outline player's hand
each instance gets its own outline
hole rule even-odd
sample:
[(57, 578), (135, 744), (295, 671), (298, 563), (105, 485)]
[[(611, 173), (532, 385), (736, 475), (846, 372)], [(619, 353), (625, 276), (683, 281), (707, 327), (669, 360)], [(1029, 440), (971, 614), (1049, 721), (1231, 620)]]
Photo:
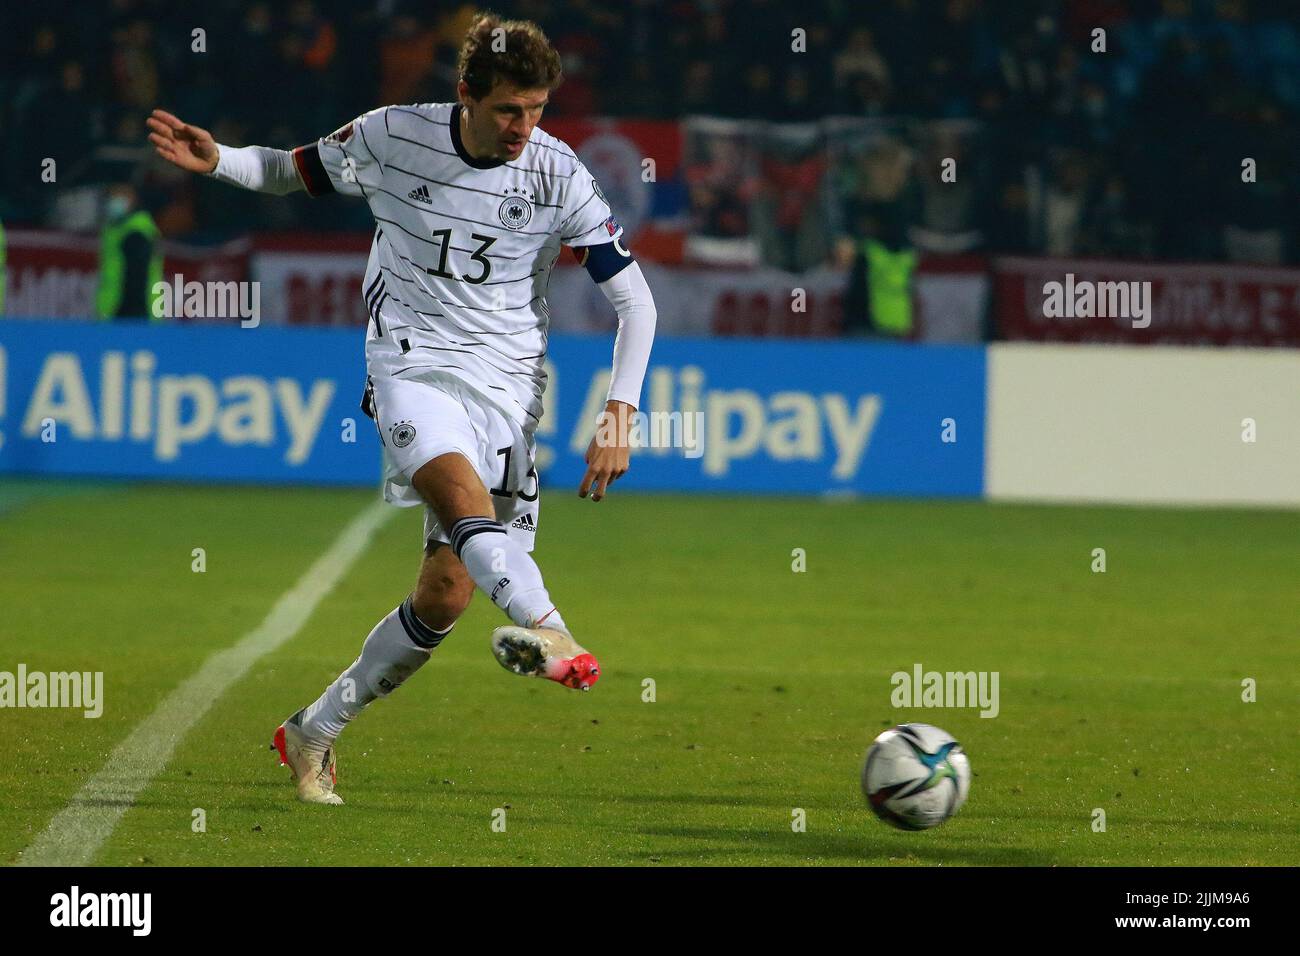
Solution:
[(630, 462), (629, 427), (629, 417), (636, 410), (624, 402), (610, 401), (598, 420), (596, 432), (587, 451), (585, 459), (588, 467), (578, 491), (579, 496), (585, 498), (590, 491), (593, 501), (600, 501), (608, 491), (608, 486), (627, 472)]
[(151, 131), (148, 138), (154, 145), (158, 155), (177, 166), (191, 172), (207, 174), (216, 168), (218, 157), (218, 147), (210, 133), (206, 130), (183, 122), (172, 114), (160, 109), (154, 109), (146, 122)]

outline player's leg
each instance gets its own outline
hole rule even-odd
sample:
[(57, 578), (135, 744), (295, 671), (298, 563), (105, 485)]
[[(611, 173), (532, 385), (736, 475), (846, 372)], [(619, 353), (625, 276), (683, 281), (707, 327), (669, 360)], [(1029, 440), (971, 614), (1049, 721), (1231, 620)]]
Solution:
[(344, 727), (375, 699), (387, 696), (400, 686), (429, 659), (432, 652), (450, 632), (472, 597), (472, 585), (459, 562), (444, 545), (434, 544), (426, 553), (415, 590), (371, 630), (356, 661), (335, 680), (320, 698), (302, 711), (302, 727), (312, 737), (333, 742), (340, 735)]
[[(415, 590), (371, 629), (356, 660), (311, 704), (294, 714), (276, 731), (275, 744), (283, 761), (292, 767), (301, 800), (324, 803), (341, 803), (334, 791), (335, 742), (345, 726), (370, 702), (395, 690), (429, 659), (431, 653), (446, 636), (472, 595), (473, 583), (451, 550), (424, 535), (425, 556)], [(430, 385), (380, 375), (368, 377), (368, 387), (384, 456), (386, 500), (398, 504), (418, 504), (419, 498), (410, 484), (410, 476), (422, 463), (454, 449), (476, 449), (479, 437), (460, 398)]]
[(525, 548), (509, 537), (503, 524), (497, 520), (491, 496), (470, 461), (461, 454), (450, 453), (428, 462), (415, 473), (412, 483), (432, 508), (455, 553), (475, 583), (519, 626), (536, 628), (543, 625), (567, 632), (566, 627), (544, 584), (540, 570)]
[(496, 507), (478, 471), (463, 454), (450, 453), (427, 462), (414, 475), (411, 482), (431, 508), (452, 549), (478, 587), (514, 621), (515, 628), (499, 628), (493, 637), (494, 652), (502, 664), (518, 674), (543, 676), (573, 688), (587, 690), (600, 676), (596, 659), (575, 642), (547, 590), (539, 568), (524, 545), (512, 538), (496, 514)]
[(357, 660), (335, 680), (320, 698), (302, 711), (301, 727), (313, 738), (332, 742), (340, 735), (344, 727), (375, 699), (389, 694), (403, 683), (430, 658), (431, 653), (451, 631), (456, 621), (468, 605), (473, 592), (473, 584), (462, 565), (444, 544), (433, 542), (427, 546), (416, 589), (372, 629)]
[(472, 597), (473, 583), (448, 546), (433, 541), (427, 547), (415, 590), (371, 630), (357, 659), (314, 702), (293, 715), (277, 730), (275, 744), (283, 762), (293, 768), (301, 800), (322, 803), (341, 803), (335, 792), (334, 744), (346, 725), (377, 698), (390, 695), (430, 658), (432, 652), (450, 632)]

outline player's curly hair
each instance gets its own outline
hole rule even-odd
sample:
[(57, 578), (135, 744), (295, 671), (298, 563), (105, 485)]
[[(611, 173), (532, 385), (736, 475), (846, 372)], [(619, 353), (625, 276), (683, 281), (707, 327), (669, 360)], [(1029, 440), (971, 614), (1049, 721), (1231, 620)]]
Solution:
[(526, 20), (502, 20), (495, 13), (481, 13), (468, 31), (459, 51), (458, 62), (459, 75), (469, 87), (469, 95), (478, 100), (489, 94), (500, 80), (522, 88), (554, 90), (563, 79), (560, 57), (538, 25)]

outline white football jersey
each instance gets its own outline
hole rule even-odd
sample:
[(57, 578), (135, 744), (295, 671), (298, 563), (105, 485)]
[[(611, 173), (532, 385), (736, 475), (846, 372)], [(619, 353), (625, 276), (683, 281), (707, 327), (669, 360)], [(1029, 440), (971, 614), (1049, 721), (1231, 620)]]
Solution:
[(519, 158), (509, 161), (473, 159), (462, 146), (459, 103), (381, 106), (312, 145), (294, 150), (294, 161), (311, 196), (334, 192), (366, 199), (377, 223), (363, 287), (370, 321), (365, 346), (368, 373), (407, 377), (427, 372), (454, 376), (499, 406), (528, 432), (536, 428), (541, 415), (549, 315), (546, 299), (551, 271), (564, 245), (579, 247), (609, 243), (623, 234), (593, 176), (565, 143), (535, 127)]

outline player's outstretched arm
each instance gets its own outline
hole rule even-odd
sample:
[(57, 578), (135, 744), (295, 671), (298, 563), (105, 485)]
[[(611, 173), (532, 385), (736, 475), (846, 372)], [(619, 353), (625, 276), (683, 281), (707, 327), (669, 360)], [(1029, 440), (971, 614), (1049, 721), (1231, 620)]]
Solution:
[(219, 152), (217, 144), (207, 130), (185, 123), (171, 113), (161, 109), (154, 109), (146, 122), (151, 131), (148, 137), (158, 155), (169, 162), (187, 171), (204, 174), (210, 173), (217, 167)]
[(233, 147), (218, 145), (207, 130), (184, 122), (167, 111), (156, 108), (146, 122), (151, 131), (148, 137), (159, 156), (184, 170), (214, 177), (220, 181), (255, 191), (281, 195), (305, 189), (305, 184), (295, 166), (293, 154), (289, 151), (259, 146)]

